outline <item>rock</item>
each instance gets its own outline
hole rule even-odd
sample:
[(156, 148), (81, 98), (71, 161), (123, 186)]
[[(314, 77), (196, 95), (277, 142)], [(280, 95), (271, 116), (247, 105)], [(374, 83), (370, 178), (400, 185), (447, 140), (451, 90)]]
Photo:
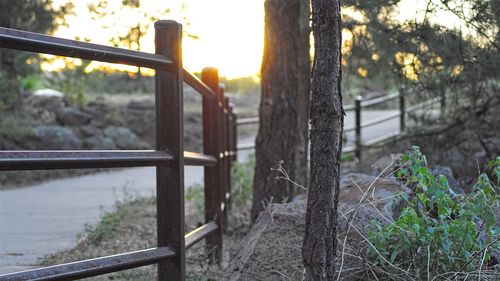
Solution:
[(117, 148), (122, 149), (148, 149), (148, 144), (139, 139), (136, 134), (133, 133), (130, 129), (123, 127), (116, 127), (112, 126), (108, 127), (104, 130), (104, 136), (108, 137), (112, 139)]
[[(248, 234), (234, 250), (234, 254), (220, 280), (230, 281), (269, 280), (302, 280), (303, 269), (301, 251), (304, 228), (306, 204), (305, 198), (295, 198), (292, 203), (284, 204), (271, 204), (269, 208), (262, 212)], [(339, 224), (337, 229), (340, 242), (347, 236), (346, 254), (344, 259), (342, 280), (363, 280), (364, 268), (368, 270), (362, 259), (366, 257), (366, 249), (367, 245), (364, 239), (373, 228), (370, 222), (376, 220), (383, 226), (390, 221), (387, 204), (396, 193), (407, 191), (397, 183), (388, 180), (380, 179), (375, 181), (376, 177), (360, 174), (350, 174), (342, 178), (339, 211)], [(337, 261), (341, 257), (343, 247), (339, 242), (337, 252)], [(363, 204), (358, 204), (368, 188), (370, 192)], [(348, 231), (347, 222), (352, 215), (351, 226)], [(354, 268), (359, 271), (359, 276), (355, 274), (350, 274)]]
[(430, 172), (437, 178), (440, 174), (441, 175), (445, 176), (448, 182), (450, 188), (457, 194), (464, 194), (464, 190), (461, 188), (459, 183), (455, 178), (453, 175), (453, 172), (451, 168), (446, 166), (440, 166), (436, 165), (430, 169)]
[[(399, 154), (393, 154), (385, 156), (382, 157), (377, 160), (371, 165), (377, 174), (381, 174), (381, 176), (386, 176), (392, 173), (397, 162), (401, 157), (403, 154), (397, 153)], [(382, 172), (385, 170), (384, 174)]]
[(155, 112), (154, 107), (152, 104), (151, 107), (145, 107), (145, 105), (143, 109), (133, 108), (125, 108), (121, 111), (121, 115), (123, 119), (124, 124), (142, 140), (148, 143), (152, 147), (156, 143), (155, 134)]
[(85, 148), (90, 149), (109, 150), (113, 150), (117, 148), (114, 142), (111, 138), (103, 136), (96, 135), (96, 136), (89, 137), (85, 139), (83, 141)]
[(48, 96), (29, 96), (23, 100), (23, 109), (33, 120), (33, 124), (42, 124), (47, 125), (52, 124), (56, 124), (56, 113), (60, 108), (64, 106), (64, 102), (62, 98), (58, 97)]
[(128, 103), (127, 108), (137, 110), (154, 110), (155, 106), (155, 105), (154, 101), (148, 100), (133, 100)]
[(88, 124), (92, 120), (92, 116), (90, 114), (83, 112), (80, 110), (75, 108), (69, 107), (63, 107), (58, 110), (56, 114), (58, 122), (62, 125), (71, 126), (79, 126)]
[(53, 89), (41, 89), (34, 91), (33, 95), (39, 97), (50, 97), (63, 98), (64, 96), (64, 94), (63, 93)]
[(66, 128), (58, 126), (38, 126), (33, 128), (33, 136), (36, 142), (36, 148), (40, 149), (55, 150), (60, 150), (81, 149), (83, 146), (82, 142), (70, 128)]
[(372, 201), (374, 206), (385, 216), (389, 219), (393, 219), (393, 205), (394, 201), (393, 198), (395, 195), (409, 192), (410, 190), (402, 184), (396, 180), (389, 179), (356, 173), (351, 173), (341, 177), (340, 184), (340, 201), (345, 204), (355, 205), (359, 204), (361, 198), (366, 194), (364, 203)]
[(99, 129), (93, 124), (91, 122), (91, 124), (79, 127), (79, 132), (82, 137), (86, 138), (94, 136), (101, 133)]

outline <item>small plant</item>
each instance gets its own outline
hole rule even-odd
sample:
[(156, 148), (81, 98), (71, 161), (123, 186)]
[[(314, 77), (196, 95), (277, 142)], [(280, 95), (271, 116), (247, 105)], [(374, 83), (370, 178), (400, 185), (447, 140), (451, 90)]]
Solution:
[(462, 274), (481, 271), (486, 278), (488, 271), (498, 262), (492, 254), (500, 249), (499, 237), (499, 230), (495, 225), (494, 209), (499, 205), (499, 190), (498, 181), (500, 174), (500, 157), (490, 163), (491, 169), (496, 178), (495, 182), (485, 173), (480, 174), (472, 192), (465, 195), (457, 195), (450, 189), (447, 179), (442, 175), (435, 177), (429, 170), (425, 156), (420, 151), (418, 147), (413, 147), (413, 151), (401, 159), (402, 163), (401, 167), (395, 175), (411, 189), (411, 193), (405, 193), (399, 198), (405, 206), (397, 219), (393, 223), (383, 226), (376, 222), (372, 222), (376, 230), (369, 233), (370, 248), (369, 253), (377, 256), (377, 265), (386, 269), (390, 272), (397, 268), (419, 280), (444, 279), (448, 278), (455, 279)]
[(188, 200), (194, 202), (196, 207), (197, 211), (202, 214), (204, 211), (204, 189), (202, 185), (200, 184), (195, 184), (193, 185), (188, 187), (185, 196), (186, 200)]
[(38, 88), (40, 88), (39, 87), (41, 83), (37, 76), (31, 74), (22, 78), (20, 82), (21, 89), (24, 91), (32, 91)]
[(253, 183), (255, 164), (255, 155), (251, 154), (245, 162), (234, 162), (232, 168), (231, 174), (232, 190), (232, 203), (239, 207), (251, 205)]

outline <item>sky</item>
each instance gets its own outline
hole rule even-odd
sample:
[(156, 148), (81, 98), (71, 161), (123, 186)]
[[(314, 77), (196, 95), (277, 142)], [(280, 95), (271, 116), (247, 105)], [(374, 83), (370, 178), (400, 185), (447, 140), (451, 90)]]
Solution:
[[(72, 1), (75, 6), (75, 15), (66, 17), (68, 27), (62, 26), (55, 31), (54, 36), (72, 39), (87, 40), (93, 43), (110, 45), (110, 38), (119, 34), (131, 26), (136, 18), (155, 16), (162, 19), (172, 19), (182, 23), (186, 32), (195, 35), (197, 39), (185, 36), (183, 40), (183, 60), (184, 68), (191, 72), (199, 72), (205, 67), (210, 66), (218, 68), (221, 75), (230, 78), (249, 76), (257, 77), (260, 70), (264, 41), (264, 0), (141, 0), (141, 13), (122, 7), (122, 0), (108, 0), (109, 5), (106, 10), (113, 13), (103, 18), (93, 18), (87, 9), (88, 4), (96, 3), (100, 0), (86, 0), (82, 1)], [(399, 5), (399, 9), (394, 16), (402, 21), (420, 16), (418, 10), (424, 5), (424, 0), (402, 0)], [(146, 37), (141, 40), (141, 51), (154, 53), (154, 28), (151, 24)], [(45, 63), (42, 67), (47, 70), (55, 70), (68, 67), (62, 58), (56, 58), (49, 63)], [(456, 25), (459, 20), (448, 14), (439, 14), (436, 20), (449, 26)], [(110, 65), (94, 62), (87, 70), (106, 67)], [(113, 67), (123, 70), (136, 71), (133, 67), (113, 65)], [(55, 0), (56, 4), (64, 3), (69, 0)], [(81, 63), (76, 59), (75, 64)]]
[[(185, 31), (198, 37), (198, 40), (185, 36), (183, 40), (183, 60), (184, 68), (191, 72), (200, 72), (205, 67), (210, 66), (217, 67), (221, 75), (231, 78), (246, 76), (255, 76), (260, 70), (263, 47), (264, 11), (264, 0), (176, 0), (170, 1), (142, 0), (143, 10), (148, 16), (170, 8), (170, 13), (159, 17), (163, 19), (172, 19), (183, 23)], [(67, 18), (68, 27), (60, 27), (53, 35), (60, 37), (74, 39), (76, 35), (81, 39), (88, 38), (93, 43), (110, 45), (109, 38), (117, 34), (117, 30), (123, 30), (137, 15), (121, 6), (122, 0), (109, 0), (110, 8), (116, 11), (116, 15), (111, 15), (103, 19), (92, 19), (87, 7), (88, 3), (97, 1), (74, 1), (76, 16), (71, 16)], [(151, 24), (147, 37), (142, 40), (141, 50), (147, 52), (154, 52), (154, 29)], [(45, 69), (55, 69), (63, 67), (65, 63), (56, 61), (44, 66)], [(65, 0), (56, 1), (63, 4)], [(109, 26), (103, 30), (102, 25)]]

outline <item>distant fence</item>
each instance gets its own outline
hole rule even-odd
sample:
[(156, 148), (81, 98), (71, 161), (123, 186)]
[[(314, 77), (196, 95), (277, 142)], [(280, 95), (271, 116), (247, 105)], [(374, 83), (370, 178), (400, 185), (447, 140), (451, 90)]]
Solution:
[[(442, 98), (434, 98), (410, 107), (406, 107), (406, 97), (403, 90), (400, 90), (399, 92), (363, 101), (361, 96), (358, 96), (353, 104), (345, 105), (344, 107), (344, 111), (354, 111), (355, 120), (355, 124), (344, 128), (344, 133), (355, 131), (355, 135), (354, 146), (343, 148), (343, 153), (354, 153), (356, 158), (361, 159), (362, 151), (363, 147), (365, 147), (378, 144), (398, 136), (405, 131), (406, 125), (406, 116), (415, 111), (440, 102), (443, 107), (444, 105)], [(399, 117), (399, 130), (390, 133), (370, 140), (363, 143), (362, 140), (362, 129), (376, 125)], [(362, 123), (361, 113), (363, 109), (385, 104), (396, 99), (399, 99), (399, 111), (367, 121)], [(248, 118), (239, 118), (236, 123), (238, 126), (251, 125), (259, 124), (259, 117), (250, 117)], [(240, 150), (255, 149), (255, 144), (245, 144), (243, 145), (238, 145), (237, 149)]]
[[(233, 109), (219, 84), (218, 71), (214, 68), (205, 68), (202, 73), (202, 81), (183, 69), (181, 52), (182, 34), (182, 26), (174, 21), (156, 21), (155, 26), (155, 40), (156, 54), (151, 54), (87, 43), (5, 28), (0, 28), (0, 48), (11, 49), (151, 68), (156, 70), (155, 78), (156, 150), (137, 150), (125, 151), (121, 150), (49, 151), (0, 151), (0, 171), (93, 168), (106, 168), (156, 166), (157, 247), (153, 248), (14, 273), (0, 275), (0, 280), (74, 280), (158, 263), (158, 280), (185, 280), (185, 250), (205, 238), (213, 261), (220, 261), (222, 253), (222, 233), (227, 220), (227, 210), (231, 198), (230, 172), (231, 162), (236, 158), (236, 116)], [(205, 218), (206, 224), (185, 235), (184, 192), (184, 165), (204, 166)], [(185, 152), (183, 142), (183, 81), (202, 94), (203, 126), (203, 153)]]

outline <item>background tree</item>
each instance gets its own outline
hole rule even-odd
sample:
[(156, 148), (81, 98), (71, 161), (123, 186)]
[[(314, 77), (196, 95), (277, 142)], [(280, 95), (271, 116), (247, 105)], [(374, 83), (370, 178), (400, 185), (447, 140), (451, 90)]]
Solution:
[(340, 5), (338, 0), (312, 0), (312, 27), (314, 38), (314, 47), (315, 51), (312, 75), (312, 84), (310, 114), (310, 138), (311, 144), (310, 179), (306, 215), (305, 231), (302, 254), (305, 270), (305, 281), (334, 280), (335, 271), (337, 212), (339, 192), (340, 165), (344, 119), (341, 90), (341, 26)]
[[(57, 25), (64, 24), (64, 15), (70, 12), (73, 6), (69, 3), (55, 8), (52, 0), (23, 0), (21, 1), (0, 1), (0, 27), (11, 28), (40, 33), (49, 33), (55, 29)], [(5, 49), (0, 49), (0, 110), (16, 105), (19, 89), (19, 79), (22, 77), (39, 70), (39, 56), (35, 54)]]
[[(383, 83), (384, 88), (395, 90), (403, 85), (410, 104), (436, 97), (443, 97), (447, 105), (442, 119), (435, 121), (424, 119), (425, 115), (413, 116), (418, 125), (412, 135), (422, 137), (433, 137), (432, 142), (441, 151), (445, 152), (454, 149), (463, 144), (471, 147), (482, 146), (488, 155), (484, 159), (494, 158), (500, 151), (490, 140), (500, 137), (499, 131), (495, 129), (500, 119), (496, 113), (500, 110), (499, 84), (500, 70), (500, 0), (428, 0), (419, 2), (415, 13), (407, 14), (406, 18), (400, 18), (401, 0), (364, 1), (358, 0), (346, 0), (342, 4), (350, 13), (345, 16), (344, 31), (353, 38), (348, 52), (345, 56), (346, 70), (350, 77), (362, 75), (365, 83)], [(428, 153), (442, 159), (446, 159), (442, 154)], [(457, 172), (464, 172), (471, 169), (465, 167)], [(430, 146), (422, 142), (424, 150)], [(473, 153), (466, 157), (475, 157)]]
[(294, 187), (292, 183), (288, 181), (276, 179), (277, 173), (272, 171), (280, 161), (291, 178), (302, 185), (306, 185), (307, 165), (307, 148), (308, 112), (310, 80), (309, 36), (310, 32), (308, 23), (309, 11), (309, 5), (307, 0), (266, 0), (265, 5), (265, 40), (263, 60), (261, 72), (262, 81), (261, 101), (259, 111), (259, 127), (256, 142), (256, 168), (254, 180), (252, 215), (253, 220), (263, 208), (263, 204), (272, 201), (284, 201), (292, 199)]

